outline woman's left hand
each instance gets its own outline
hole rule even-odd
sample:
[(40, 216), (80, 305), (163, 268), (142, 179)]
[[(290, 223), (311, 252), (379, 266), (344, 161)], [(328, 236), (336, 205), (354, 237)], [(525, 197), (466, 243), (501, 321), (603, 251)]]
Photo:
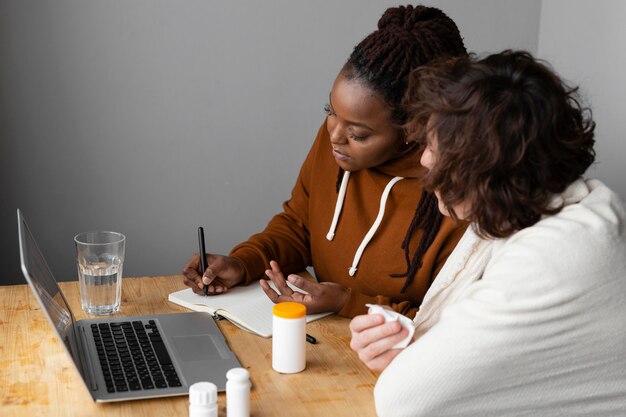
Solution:
[(398, 321), (385, 322), (385, 318), (380, 314), (357, 315), (350, 323), (350, 328), (352, 335), (350, 346), (358, 355), (360, 360), (372, 370), (380, 372), (385, 369), (388, 365), (403, 349), (393, 348), (396, 344), (408, 336), (408, 330), (404, 329)]
[(294, 274), (288, 276), (288, 282), (309, 294), (304, 294), (293, 290), (289, 287), (276, 261), (271, 261), (270, 264), (271, 269), (266, 270), (266, 274), (272, 281), (277, 288), (278, 292), (272, 289), (266, 280), (261, 279), (261, 285), (265, 293), (274, 303), (285, 302), (289, 301), (302, 303), (306, 306), (307, 314), (326, 312), (338, 312), (344, 306), (348, 299), (349, 293), (347, 288), (335, 283), (321, 283), (313, 282)]

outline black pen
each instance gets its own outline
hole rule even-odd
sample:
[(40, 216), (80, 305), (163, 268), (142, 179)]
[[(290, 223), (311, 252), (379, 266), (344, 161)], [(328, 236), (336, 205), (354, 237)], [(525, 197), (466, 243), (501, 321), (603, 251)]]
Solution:
[(316, 339), (312, 336), (308, 334), (306, 334), (306, 341), (312, 344), (316, 344)]
[[(198, 226), (198, 235), (199, 253), (201, 270), (200, 273), (202, 278), (207, 268), (206, 261), (206, 257), (205, 244), (203, 228)], [(204, 285), (203, 290), (204, 294), (208, 296), (208, 285)]]

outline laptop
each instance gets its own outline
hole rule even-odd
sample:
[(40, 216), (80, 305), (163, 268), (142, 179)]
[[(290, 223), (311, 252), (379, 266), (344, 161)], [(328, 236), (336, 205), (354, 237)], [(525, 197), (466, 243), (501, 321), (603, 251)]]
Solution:
[(225, 390), (226, 374), (229, 369), (241, 366), (210, 314), (201, 312), (181, 313), (125, 317), (110, 316), (99, 318), (76, 320), (70, 307), (55, 279), (29, 228), (19, 208), (17, 212), (21, 266), (25, 278), (67, 353), (71, 358), (89, 393), (96, 402), (109, 402), (182, 395), (188, 395), (190, 385), (200, 381), (214, 382), (220, 392)]

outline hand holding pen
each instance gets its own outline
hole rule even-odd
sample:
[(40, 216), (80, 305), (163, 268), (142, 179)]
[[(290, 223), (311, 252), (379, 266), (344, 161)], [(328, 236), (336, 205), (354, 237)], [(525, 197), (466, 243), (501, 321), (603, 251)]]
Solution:
[[(198, 261), (195, 255), (185, 266), (183, 273), (185, 276), (185, 284), (193, 288), (194, 292), (198, 293), (199, 287), (205, 296), (223, 293), (229, 288), (238, 284), (243, 280), (243, 267), (239, 261), (235, 258), (218, 255), (206, 255), (204, 234), (203, 227), (198, 227)], [(312, 344), (316, 344), (316, 339), (312, 336), (306, 333), (306, 341)], [(193, 274), (194, 268), (198, 263), (200, 266), (200, 270)], [(228, 287), (229, 277), (233, 283)], [(210, 269), (207, 265), (207, 257), (209, 261)], [(198, 284), (197, 277), (202, 278)]]
[(221, 255), (209, 254), (205, 254), (204, 235), (203, 228), (198, 228), (198, 243), (199, 251), (185, 265), (183, 271), (185, 285), (189, 286), (196, 294), (215, 295), (225, 292), (230, 288), (243, 282), (245, 274), (245, 270), (241, 262), (235, 258)]

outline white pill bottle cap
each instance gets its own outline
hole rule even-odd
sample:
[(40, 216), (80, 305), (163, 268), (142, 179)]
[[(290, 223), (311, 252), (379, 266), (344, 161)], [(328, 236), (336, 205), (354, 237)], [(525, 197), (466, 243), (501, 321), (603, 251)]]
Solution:
[(189, 393), (189, 399), (190, 403), (189, 410), (189, 417), (218, 417), (217, 400), (217, 389), (216, 385), (210, 382), (199, 382), (190, 386)]

